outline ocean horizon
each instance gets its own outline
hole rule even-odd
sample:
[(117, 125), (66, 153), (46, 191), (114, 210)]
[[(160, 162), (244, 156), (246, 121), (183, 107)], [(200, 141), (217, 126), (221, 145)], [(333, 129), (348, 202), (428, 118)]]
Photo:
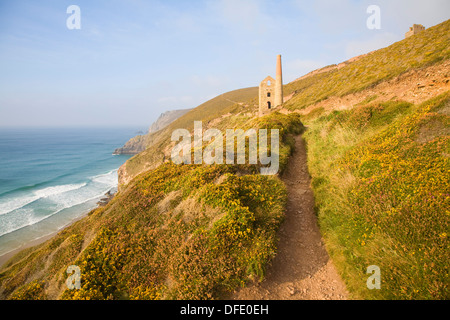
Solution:
[(116, 192), (118, 182), (117, 169), (131, 156), (127, 155), (113, 155), (114, 150), (136, 135), (138, 128), (0, 128), (0, 256), (17, 249), (30, 242), (56, 232), (78, 219), (97, 206), (98, 201), (105, 197), (106, 192)]

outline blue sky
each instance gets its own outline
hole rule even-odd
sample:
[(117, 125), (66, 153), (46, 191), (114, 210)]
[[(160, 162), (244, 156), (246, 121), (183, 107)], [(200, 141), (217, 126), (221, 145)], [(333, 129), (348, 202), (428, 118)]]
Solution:
[[(138, 126), (145, 128), (165, 110), (194, 107), (221, 93), (244, 87), (257, 86), (266, 76), (275, 74), (276, 54), (282, 54), (284, 83), (289, 82), (319, 67), (343, 61), (356, 55), (384, 47), (404, 38), (404, 34), (414, 22), (429, 27), (449, 19), (450, 0), (376, 0), (308, 1), (292, 0), (270, 1), (258, 0), (158, 1), (131, 0), (127, 1), (111, 0), (52, 0), (0, 0), (0, 127), (9, 126)], [(65, 10), (72, 4), (81, 7), (81, 30), (69, 30), (65, 24), (69, 15)], [(367, 6), (379, 5), (381, 12), (381, 29), (367, 29)]]

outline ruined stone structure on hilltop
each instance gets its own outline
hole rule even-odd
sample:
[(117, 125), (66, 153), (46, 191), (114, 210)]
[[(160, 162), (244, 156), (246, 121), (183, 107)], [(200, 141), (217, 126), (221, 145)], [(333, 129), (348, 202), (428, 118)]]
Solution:
[(412, 28), (411, 26), (409, 30), (409, 31), (405, 33), (405, 38), (407, 38), (420, 32), (425, 30), (425, 27), (423, 25), (419, 24), (413, 24)]
[(275, 80), (270, 76), (266, 77), (259, 85), (259, 116), (261, 116), (271, 112), (271, 110), (279, 106), (283, 103), (283, 89), (282, 74), (281, 59), (281, 55), (277, 56), (276, 72), (276, 76)]

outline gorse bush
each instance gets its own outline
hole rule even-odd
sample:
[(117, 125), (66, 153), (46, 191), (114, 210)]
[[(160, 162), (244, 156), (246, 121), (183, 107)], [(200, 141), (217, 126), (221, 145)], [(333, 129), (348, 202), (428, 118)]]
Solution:
[(328, 118), (330, 121), (328, 126), (331, 127), (338, 124), (339, 125), (348, 127), (354, 129), (364, 130), (368, 127), (379, 127), (387, 124), (393, 121), (397, 115), (404, 115), (411, 109), (412, 104), (407, 102), (394, 100), (392, 101), (363, 105), (359, 107), (348, 110), (340, 111), (334, 111)]
[[(65, 299), (214, 299), (219, 298), (250, 281), (257, 281), (263, 278), (266, 266), (276, 252), (276, 233), (283, 219), (286, 196), (285, 185), (275, 176), (259, 175), (259, 164), (225, 165), (176, 165), (169, 161), (138, 176), (105, 207), (94, 210), (85, 218), (65, 229), (51, 241), (42, 245), (35, 251), (31, 250), (31, 260), (27, 262), (17, 257), (1, 275), (2, 286), (9, 288), (9, 297), (41, 298), (59, 291), (58, 297)], [(255, 128), (263, 127), (269, 129), (276, 126), (280, 129), (280, 161), (287, 162), (293, 146), (288, 136), (300, 132), (303, 128), (298, 115), (285, 115), (274, 113), (252, 123)], [(68, 265), (77, 265), (81, 272), (81, 289), (68, 290), (64, 284), (69, 275), (65, 271)], [(39, 270), (36, 283), (26, 281)]]
[(19, 288), (10, 298), (12, 300), (44, 300), (46, 297), (44, 293), (44, 286), (43, 282), (36, 280), (35, 280)]
[[(244, 283), (252, 277), (261, 277), (266, 264), (275, 254), (275, 233), (282, 220), (286, 194), (283, 184), (276, 178), (257, 175), (237, 177), (232, 166), (175, 165), (167, 163), (140, 178), (126, 197), (127, 201), (120, 218), (109, 222), (74, 263), (80, 267), (82, 276), (82, 290), (66, 290), (62, 297), (66, 299), (107, 299), (138, 298), (144, 296), (148, 298), (211, 299)], [(183, 196), (175, 207), (160, 214), (153, 205), (166, 194), (178, 190), (182, 191)], [(196, 213), (183, 211), (193, 209), (182, 205), (192, 200), (196, 203)], [(195, 178), (192, 184), (185, 177)], [(187, 214), (196, 215), (188, 220)], [(222, 176), (223, 182), (215, 183)], [(253, 251), (255, 245), (261, 250)]]
[[(450, 142), (449, 137), (450, 118), (447, 110), (450, 103), (450, 93), (446, 93), (417, 106), (399, 101), (391, 101), (381, 104), (360, 105), (349, 112), (338, 112), (313, 120), (306, 137), (310, 152), (309, 161), (317, 203), (320, 223), (331, 251), (345, 273), (349, 287), (356, 296), (367, 298), (400, 299), (448, 299), (448, 247), (448, 232), (450, 225), (449, 211), (450, 199), (448, 187)], [(382, 275), (382, 290), (369, 290), (365, 289), (366, 268), (370, 265), (379, 265)], [(340, 141), (346, 147), (341, 147), (336, 141)], [(328, 127), (323, 123), (332, 123)]]
[[(144, 296), (149, 298), (192, 299), (214, 299), (251, 279), (262, 279), (267, 262), (274, 256), (276, 248), (276, 232), (282, 220), (286, 198), (285, 186), (278, 178), (253, 174), (240, 176), (235, 174), (240, 171), (252, 172), (251, 168), (259, 165), (175, 165), (169, 162), (138, 177), (127, 191), (117, 210), (120, 214), (109, 213), (111, 219), (75, 263), (80, 266), (83, 277), (82, 288), (74, 291), (66, 290), (62, 297), (68, 299), (105, 299), (138, 298)], [(274, 113), (261, 119), (254, 125), (258, 128), (280, 129), (280, 161), (287, 162), (292, 146), (287, 135), (300, 133), (303, 128), (298, 115), (285, 115)], [(160, 213), (156, 205), (175, 191), (181, 195), (175, 198), (166, 212)], [(194, 209), (188, 205), (196, 202)]]
[[(355, 240), (362, 245), (371, 246), (370, 240), (377, 234), (383, 234), (384, 239), (389, 239), (389, 243), (381, 242), (372, 245), (372, 250), (365, 260), (377, 261), (373, 264), (379, 265), (385, 273), (385, 291), (392, 294), (387, 297), (399, 297), (419, 299), (427, 298), (432, 299), (448, 297), (448, 239), (447, 235), (450, 225), (448, 210), (450, 203), (448, 184), (449, 165), (448, 158), (449, 136), (443, 131), (425, 143), (418, 143), (416, 139), (422, 125), (434, 118), (440, 119), (448, 128), (450, 124), (450, 117), (435, 112), (450, 101), (448, 94), (432, 100), (420, 106), (416, 112), (377, 136), (370, 139), (343, 158), (342, 165), (358, 177), (358, 182), (350, 191), (349, 199), (355, 215), (365, 220), (368, 231)], [(395, 260), (383, 254), (387, 248), (396, 252), (404, 262), (397, 265)]]

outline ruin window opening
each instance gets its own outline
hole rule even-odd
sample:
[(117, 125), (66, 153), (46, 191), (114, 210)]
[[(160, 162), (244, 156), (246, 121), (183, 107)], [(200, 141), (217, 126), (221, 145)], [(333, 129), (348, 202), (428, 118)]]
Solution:
[(266, 102), (268, 103), (268, 109), (271, 109), (271, 102), (270, 101)]

